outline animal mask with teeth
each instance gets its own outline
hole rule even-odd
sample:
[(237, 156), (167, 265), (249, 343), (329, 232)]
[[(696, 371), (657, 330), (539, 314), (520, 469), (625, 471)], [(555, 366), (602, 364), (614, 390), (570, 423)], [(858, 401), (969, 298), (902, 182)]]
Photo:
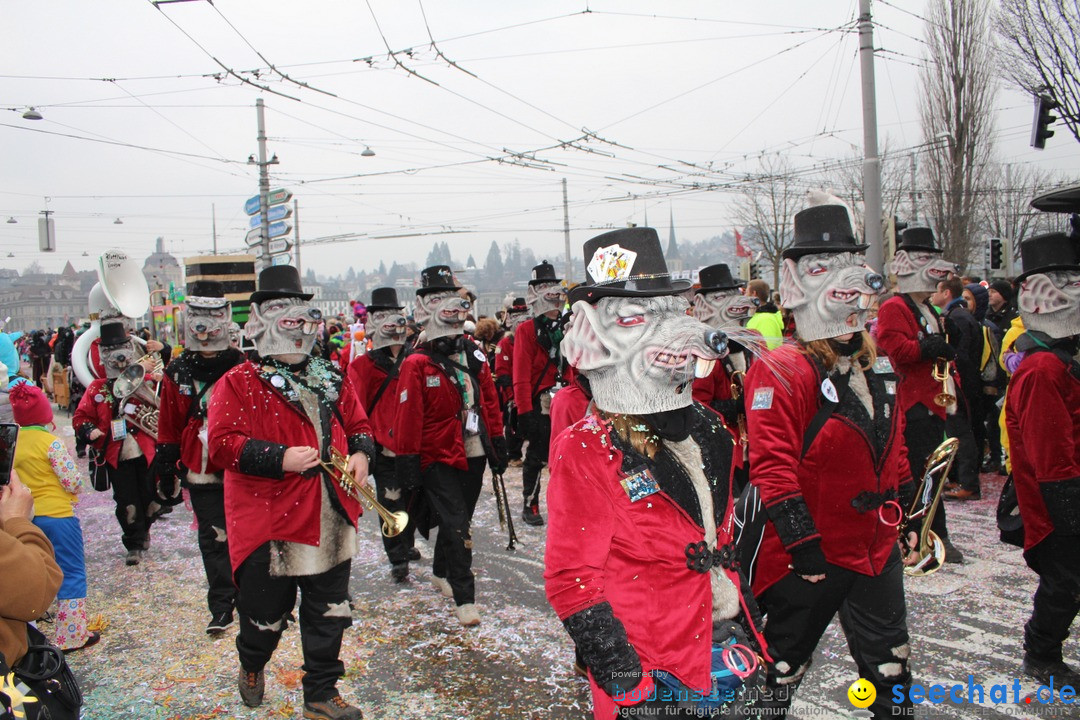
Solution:
[(917, 250), (897, 250), (888, 270), (897, 276), (897, 292), (906, 293), (934, 292), (939, 282), (947, 279), (950, 275), (957, 272), (958, 268), (955, 264), (943, 259), (940, 253)]
[(140, 358), (144, 353), (135, 344), (133, 340), (116, 345), (100, 347), (100, 357), (108, 379), (117, 379), (127, 367)]
[(560, 283), (554, 282), (538, 283), (528, 286), (526, 294), (526, 302), (530, 309), (531, 316), (535, 318), (553, 310), (561, 310), (565, 302), (565, 294)]
[(322, 319), (321, 312), (307, 301), (294, 297), (268, 299), (260, 303), (252, 303), (250, 307), (250, 316), (245, 328), (246, 337), (253, 341), (258, 354), (263, 357), (279, 355), (300, 354), (309, 355), (316, 339), (318, 327)]
[(884, 279), (867, 266), (862, 255), (848, 252), (806, 254), (797, 260), (790, 258), (784, 260), (780, 288), (782, 305), (793, 312), (799, 338), (805, 342), (836, 337), (864, 330), (868, 310), (874, 297), (883, 291)]
[(451, 289), (417, 296), (414, 316), (417, 322), (423, 325), (424, 339), (428, 341), (443, 337), (459, 335), (463, 334), (464, 325), (472, 303)]
[(690, 386), (694, 378), (708, 375), (716, 361), (727, 353), (725, 335), (688, 315), (686, 301), (679, 296), (656, 297), (604, 297), (593, 305), (583, 300), (574, 303), (571, 323), (561, 344), (562, 354), (574, 368), (588, 379), (597, 408), (607, 412), (640, 415), (686, 408), (693, 402)]
[(718, 329), (740, 327), (745, 326), (749, 318), (754, 314), (759, 303), (757, 298), (745, 296), (737, 289), (730, 289), (710, 292), (700, 292), (695, 295), (693, 302), (693, 314), (696, 319), (711, 327)]
[(392, 309), (388, 310), (376, 310), (368, 313), (365, 329), (365, 336), (371, 339), (373, 349), (396, 345), (402, 345), (405, 339), (406, 319), (400, 310)]
[(1080, 334), (1080, 271), (1049, 271), (1030, 275), (1022, 281), (1017, 297), (1017, 305), (1026, 329), (1041, 332), (1054, 339), (1063, 339)]
[(215, 352), (227, 349), (230, 344), (231, 313), (228, 305), (218, 308), (188, 307), (185, 319), (185, 324), (188, 349), (201, 352)]

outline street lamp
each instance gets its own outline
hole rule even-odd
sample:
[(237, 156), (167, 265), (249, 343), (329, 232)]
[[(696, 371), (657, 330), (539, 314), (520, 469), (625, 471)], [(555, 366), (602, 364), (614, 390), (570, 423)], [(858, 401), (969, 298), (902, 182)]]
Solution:
[(365, 146), (365, 148), (360, 154), (364, 157), (372, 157), (376, 155), (375, 151), (371, 150), (370, 146)]
[(22, 115), (23, 119), (32, 120), (42, 120), (43, 118), (42, 114), (33, 107), (31, 105), (26, 112)]
[(124, 224), (121, 218), (117, 217), (114, 221), (113, 224), (118, 225)]
[(18, 222), (13, 216), (9, 216), (9, 218), (6, 222), (9, 224), (15, 224)]

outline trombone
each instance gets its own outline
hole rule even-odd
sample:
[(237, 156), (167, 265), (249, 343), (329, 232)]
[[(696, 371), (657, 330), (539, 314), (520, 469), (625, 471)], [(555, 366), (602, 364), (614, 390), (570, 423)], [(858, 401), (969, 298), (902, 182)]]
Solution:
[[(948, 438), (933, 451), (927, 460), (921, 480), (911, 507), (898, 527), (899, 536), (905, 559), (904, 573), (909, 576), (919, 577), (932, 574), (941, 568), (945, 560), (945, 550), (943, 540), (930, 528), (940, 503), (943, 489), (960, 444), (958, 438)], [(909, 521), (922, 517), (922, 526), (916, 548), (907, 550), (906, 537)], [(916, 559), (913, 563), (907, 562), (913, 553)]]
[(330, 462), (320, 460), (320, 464), (330, 477), (335, 480), (348, 496), (375, 511), (382, 520), (381, 533), (387, 537), (395, 537), (405, 529), (409, 520), (408, 514), (403, 511), (391, 512), (377, 500), (375, 492), (370, 485), (357, 483), (348, 469), (348, 458), (336, 448), (330, 447)]

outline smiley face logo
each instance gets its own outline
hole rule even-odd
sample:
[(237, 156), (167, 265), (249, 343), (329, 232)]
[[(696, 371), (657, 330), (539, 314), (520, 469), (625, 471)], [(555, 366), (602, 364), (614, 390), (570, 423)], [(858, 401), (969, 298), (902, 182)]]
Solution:
[(870, 706), (876, 698), (876, 689), (868, 680), (861, 678), (851, 684), (848, 690), (848, 697), (851, 704), (857, 708), (866, 708)]

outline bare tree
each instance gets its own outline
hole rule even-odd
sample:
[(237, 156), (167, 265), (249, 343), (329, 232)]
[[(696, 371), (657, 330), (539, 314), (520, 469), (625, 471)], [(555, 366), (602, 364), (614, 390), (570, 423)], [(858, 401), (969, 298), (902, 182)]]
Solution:
[(796, 178), (789, 163), (781, 157), (769, 155), (762, 160), (761, 173), (758, 179), (747, 184), (735, 202), (735, 215), (738, 223), (745, 227), (743, 233), (751, 249), (761, 253), (762, 260), (771, 267), (773, 277), (772, 288), (778, 287), (780, 266), (783, 251), (791, 245), (793, 216), (805, 203), (805, 182)]
[(925, 31), (927, 54), (921, 73), (920, 116), (923, 135), (928, 147), (923, 172), (927, 212), (934, 224), (946, 256), (964, 264), (971, 259), (978, 245), (979, 206), (987, 183), (988, 169), (993, 150), (992, 121), (997, 90), (993, 49), (990, 42), (992, 13), (989, 0), (931, 0), (927, 8)]
[[(861, 151), (853, 150), (849, 157), (821, 177), (819, 187), (828, 188), (848, 205), (852, 212), (857, 235), (864, 236), (863, 171), (863, 160)], [(910, 176), (908, 172), (908, 155), (893, 155), (885, 145), (880, 153), (882, 164), (881, 168), (882, 210), (885, 217), (900, 214), (901, 204), (910, 192)]]
[(1075, 0), (1001, 0), (996, 26), (1002, 68), (1013, 83), (1032, 94), (1048, 93), (1062, 106), (1056, 114), (1061, 118), (1077, 140), (1080, 140), (1080, 58), (1077, 51), (1077, 44), (1080, 37), (1080, 7)]
[(1035, 234), (1059, 229), (1062, 215), (1035, 211), (1029, 206), (1032, 199), (1065, 183), (1066, 179), (1062, 174), (1046, 170), (1030, 164), (1019, 164), (1005, 165), (997, 164), (991, 175), (992, 183), (985, 207), (983, 230), (988, 237), (1009, 238), (1012, 242), (1012, 252), (1014, 261), (1020, 258), (1020, 241)]

